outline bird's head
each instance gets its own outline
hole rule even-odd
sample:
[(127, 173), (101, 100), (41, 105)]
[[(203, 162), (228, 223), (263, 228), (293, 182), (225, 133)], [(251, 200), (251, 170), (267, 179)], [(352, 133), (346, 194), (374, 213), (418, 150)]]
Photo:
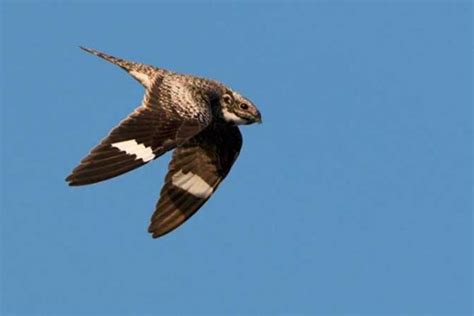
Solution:
[(239, 125), (246, 125), (256, 123), (261, 123), (262, 119), (261, 115), (259, 111), (253, 103), (247, 99), (236, 92), (228, 90), (220, 97), (221, 113), (222, 117), (225, 121), (233, 123)]

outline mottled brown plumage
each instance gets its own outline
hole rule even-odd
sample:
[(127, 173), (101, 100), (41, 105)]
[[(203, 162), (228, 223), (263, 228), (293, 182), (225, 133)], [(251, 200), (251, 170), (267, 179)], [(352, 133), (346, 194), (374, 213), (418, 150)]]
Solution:
[(121, 67), (141, 83), (146, 89), (145, 96), (140, 107), (113, 129), (108, 136), (85, 157), (66, 179), (69, 185), (86, 185), (109, 179), (141, 166), (169, 151), (174, 149), (174, 154), (148, 230), (155, 238), (164, 235), (180, 225), (197, 211), (214, 192), (230, 170), (240, 151), (242, 138), (237, 125), (261, 122), (261, 115), (253, 103), (236, 92), (216, 81), (177, 73), (152, 66), (123, 60), (92, 49), (82, 48), (86, 51)]

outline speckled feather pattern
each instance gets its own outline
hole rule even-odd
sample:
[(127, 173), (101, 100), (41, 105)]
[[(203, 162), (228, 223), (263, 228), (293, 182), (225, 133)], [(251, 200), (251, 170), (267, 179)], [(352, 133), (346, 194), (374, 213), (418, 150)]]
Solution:
[(146, 90), (140, 106), (109, 133), (79, 164), (66, 179), (70, 185), (83, 185), (95, 183), (109, 179), (139, 167), (159, 157), (168, 151), (174, 150), (167, 175), (148, 230), (154, 238), (164, 235), (178, 227), (194, 214), (212, 195), (230, 170), (240, 151), (242, 144), (242, 138), (237, 123), (248, 124), (261, 120), (259, 111), (252, 105), (251, 113), (239, 112), (239, 108), (229, 108), (227, 102), (223, 105), (226, 96), (231, 95), (237, 107), (246, 102), (251, 103), (239, 94), (217, 81), (174, 72), (148, 65), (124, 60), (92, 49), (82, 48), (86, 51), (104, 59), (122, 68), (143, 85)]

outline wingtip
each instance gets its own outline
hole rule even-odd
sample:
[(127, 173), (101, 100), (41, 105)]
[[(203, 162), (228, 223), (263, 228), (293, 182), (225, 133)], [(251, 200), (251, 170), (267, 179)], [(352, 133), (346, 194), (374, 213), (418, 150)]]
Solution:
[(156, 239), (168, 234), (169, 233), (175, 229), (168, 230), (170, 229), (166, 230), (161, 229), (158, 227), (154, 227), (153, 224), (149, 224), (151, 225), (148, 228), (148, 233), (150, 233), (152, 238), (155, 239)]
[(148, 232), (149, 233), (150, 233), (152, 238), (155, 239), (156, 239), (161, 236), (161, 235), (157, 233), (157, 232), (153, 227), (152, 229), (152, 225), (150, 225), (147, 230)]
[(69, 176), (65, 178), (65, 182), (66, 182), (68, 186), (73, 187), (81, 186), (89, 183), (83, 182), (82, 182), (76, 178), (75, 178), (74, 174), (70, 174)]
[(65, 178), (65, 182), (66, 182), (68, 186), (77, 186), (74, 182), (74, 178), (73, 180), (72, 175), (69, 175), (69, 176)]

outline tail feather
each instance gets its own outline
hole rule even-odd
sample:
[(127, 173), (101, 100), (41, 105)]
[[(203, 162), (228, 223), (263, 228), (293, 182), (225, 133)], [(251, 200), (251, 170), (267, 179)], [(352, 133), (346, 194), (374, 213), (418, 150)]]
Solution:
[(88, 48), (81, 46), (79, 46), (81, 49), (89, 53), (99, 57), (116, 65), (120, 67), (129, 72), (137, 68), (138, 65), (136, 63), (127, 61), (120, 58), (115, 57), (102, 52), (98, 51), (94, 49)]
[(166, 75), (168, 71), (163, 69), (157, 68), (153, 66), (134, 62), (125, 60), (99, 51), (94, 49), (78, 46), (83, 50), (91, 54), (101, 58), (107, 61), (120, 67), (126, 71), (146, 88), (150, 88), (154, 79), (157, 77)]

